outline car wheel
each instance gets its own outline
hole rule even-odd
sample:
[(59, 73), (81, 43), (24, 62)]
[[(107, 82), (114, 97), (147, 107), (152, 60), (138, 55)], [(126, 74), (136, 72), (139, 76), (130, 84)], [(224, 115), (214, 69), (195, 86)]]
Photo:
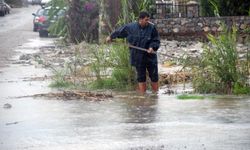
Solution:
[(37, 26), (34, 25), (33, 27), (33, 31), (36, 32), (37, 32)]
[(48, 32), (46, 31), (39, 31), (39, 36), (42, 37), (48, 37)]
[(6, 13), (2, 12), (1, 11), (0, 16), (5, 16), (5, 14)]
[(44, 37), (43, 32), (41, 31), (39, 31), (39, 37)]

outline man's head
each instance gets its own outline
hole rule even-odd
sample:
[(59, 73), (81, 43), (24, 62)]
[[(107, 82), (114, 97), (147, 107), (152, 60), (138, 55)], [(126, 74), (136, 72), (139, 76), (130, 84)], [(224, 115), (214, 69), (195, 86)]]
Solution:
[(139, 23), (141, 27), (144, 27), (148, 25), (149, 23), (150, 17), (148, 13), (146, 12), (140, 12), (139, 17)]

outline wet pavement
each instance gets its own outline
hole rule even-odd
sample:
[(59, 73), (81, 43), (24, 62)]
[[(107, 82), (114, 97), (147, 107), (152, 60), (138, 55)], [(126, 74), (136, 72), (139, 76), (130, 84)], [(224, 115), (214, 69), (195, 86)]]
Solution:
[(228, 96), (212, 99), (207, 98), (203, 100), (178, 100), (175, 95), (166, 95), (163, 88), (158, 95), (153, 95), (149, 93), (145, 96), (140, 96), (133, 92), (124, 92), (114, 94), (114, 98), (98, 102), (92, 102), (81, 100), (66, 100), (48, 99), (44, 97), (35, 97), (17, 98), (24, 96), (57, 91), (48, 87), (50, 80), (31, 80), (35, 78), (41, 78), (52, 75), (51, 72), (38, 64), (34, 65), (28, 62), (22, 63), (17, 63), (22, 54), (31, 54), (39, 50), (39, 47), (53, 44), (53, 39), (48, 38), (44, 39), (36, 37), (28, 40), (21, 45), (15, 48), (17, 54), (11, 58), (12, 62), (8, 67), (0, 68), (0, 150), (179, 150), (185, 149), (194, 150), (250, 150), (250, 97)]

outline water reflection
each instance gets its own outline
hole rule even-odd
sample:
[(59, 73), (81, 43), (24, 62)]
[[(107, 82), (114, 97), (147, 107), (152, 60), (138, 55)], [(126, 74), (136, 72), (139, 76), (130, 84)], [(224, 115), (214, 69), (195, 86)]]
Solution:
[(231, 97), (227, 96), (229, 97), (224, 97), (217, 100), (212, 103), (211, 102), (211, 106), (208, 110), (210, 114), (210, 116), (214, 115), (213, 119), (217, 121), (217, 122), (228, 123), (249, 123), (249, 118), (246, 114), (246, 112), (249, 112), (249, 102), (238, 97)]
[(157, 110), (158, 99), (157, 96), (154, 96), (147, 95), (143, 96), (133, 97), (134, 98), (124, 100), (125, 104), (125, 108), (126, 112), (124, 118), (126, 118), (125, 122), (128, 123), (151, 123), (155, 121), (156, 114)]
[(158, 97), (156, 96), (144, 95), (146, 96), (130, 96), (130, 98), (124, 99), (121, 101), (124, 103), (123, 107), (124, 112), (123, 112), (121, 117), (125, 120), (124, 121), (128, 126), (121, 131), (121, 137), (122, 137), (129, 140), (133, 139), (133, 141), (140, 140), (145, 138), (154, 137), (158, 134), (157, 130), (153, 127), (152, 128), (151, 124), (156, 122), (157, 111), (158, 105)]

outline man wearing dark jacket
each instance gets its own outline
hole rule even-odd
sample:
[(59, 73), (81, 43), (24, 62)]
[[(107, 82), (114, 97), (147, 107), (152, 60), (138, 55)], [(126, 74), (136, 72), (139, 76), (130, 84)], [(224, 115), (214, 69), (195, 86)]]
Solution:
[[(144, 94), (146, 90), (146, 70), (148, 71), (151, 82), (152, 91), (157, 93), (158, 89), (158, 65), (156, 52), (160, 46), (160, 39), (158, 33), (154, 24), (149, 21), (150, 19), (149, 14), (146, 12), (141, 12), (139, 16), (139, 18), (138, 22), (135, 22), (127, 24), (121, 27), (115, 31), (109, 36), (107, 37), (106, 41), (109, 42), (116, 38), (126, 38), (129, 44), (130, 46), (131, 44), (130, 51), (130, 61), (131, 65), (135, 67), (137, 72), (138, 89), (140, 93)], [(134, 47), (137, 47), (147, 49), (147, 51), (143, 51), (136, 48)]]

